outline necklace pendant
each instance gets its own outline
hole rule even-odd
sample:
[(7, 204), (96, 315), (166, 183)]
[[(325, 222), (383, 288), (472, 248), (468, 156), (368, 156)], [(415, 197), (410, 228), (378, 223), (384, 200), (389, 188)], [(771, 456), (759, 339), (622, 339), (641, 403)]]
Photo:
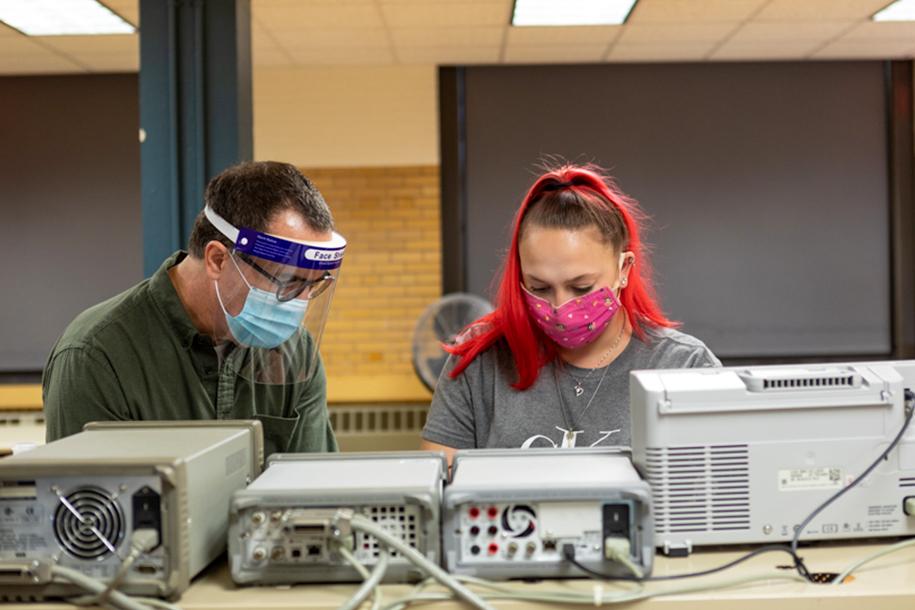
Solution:
[(584, 389), (580, 384), (576, 383), (574, 387), (574, 389), (576, 397), (580, 397), (584, 392)]

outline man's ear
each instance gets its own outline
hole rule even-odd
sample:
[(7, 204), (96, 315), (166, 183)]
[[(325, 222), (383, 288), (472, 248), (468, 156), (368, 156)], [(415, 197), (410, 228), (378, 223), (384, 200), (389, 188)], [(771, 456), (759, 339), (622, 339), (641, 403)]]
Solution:
[(215, 281), (219, 279), (228, 261), (230, 254), (227, 247), (223, 244), (214, 240), (207, 243), (204, 250), (204, 265), (208, 278)]

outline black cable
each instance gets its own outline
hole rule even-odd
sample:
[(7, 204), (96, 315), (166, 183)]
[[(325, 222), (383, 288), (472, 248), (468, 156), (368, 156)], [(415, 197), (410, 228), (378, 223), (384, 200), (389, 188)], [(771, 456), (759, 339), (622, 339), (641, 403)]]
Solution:
[(592, 576), (605, 580), (618, 580), (642, 582), (671, 580), (698, 577), (721, 572), (761, 554), (778, 551), (788, 553), (792, 558), (798, 574), (810, 582), (820, 584), (831, 582), (831, 579), (827, 579), (810, 572), (797, 552), (800, 536), (804, 528), (823, 510), (837, 499), (856, 486), (879, 465), (898, 444), (908, 428), (915, 413), (915, 393), (906, 387), (904, 394), (905, 421), (894, 439), (875, 461), (860, 475), (849, 484), (817, 507), (801, 524), (795, 531), (791, 545), (764, 545), (730, 562), (714, 568), (696, 572), (672, 575), (647, 577), (623, 576), (603, 574), (587, 567), (576, 560), (574, 546), (564, 545), (562, 551), (563, 558), (580, 570)]
[(728, 569), (759, 555), (771, 552), (784, 552), (790, 555), (794, 561), (794, 565), (801, 575), (808, 579), (806, 568), (802, 561), (788, 545), (766, 545), (758, 548), (732, 561), (717, 567), (701, 571), (679, 574), (660, 576), (639, 577), (627, 575), (610, 575), (601, 573), (585, 566), (575, 559), (575, 551), (573, 545), (564, 545), (563, 550), (563, 558), (582, 571), (603, 580), (619, 580), (639, 582), (675, 580), (703, 576), (720, 572)]
[[(795, 530), (791, 545), (792, 552), (796, 554), (801, 535), (804, 529), (816, 516), (837, 499), (855, 487), (879, 465), (897, 445), (906, 431), (915, 412), (915, 392), (907, 388), (904, 391), (904, 403), (905, 419), (903, 425), (894, 439), (875, 461), (861, 474), (848, 485), (834, 494), (809, 514)], [(804, 577), (810, 578), (809, 574)]]

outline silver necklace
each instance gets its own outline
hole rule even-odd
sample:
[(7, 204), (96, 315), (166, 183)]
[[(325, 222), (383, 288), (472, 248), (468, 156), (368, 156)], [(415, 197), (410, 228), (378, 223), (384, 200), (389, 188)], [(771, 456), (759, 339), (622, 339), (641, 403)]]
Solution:
[[(624, 320), (617, 338), (608, 350), (601, 358), (595, 367), (590, 369), (590, 371), (580, 380), (573, 375), (568, 369), (565, 369), (568, 375), (575, 381), (574, 387), (575, 397), (581, 397), (584, 392), (583, 384), (595, 371), (601, 367), (603, 363), (616, 348), (622, 339), (626, 326), (626, 321)], [(590, 400), (587, 405), (590, 406)], [(593, 394), (591, 398), (593, 401)]]
[[(569, 433), (575, 432), (574, 428), (574, 424), (571, 412), (568, 408), (562, 395), (556, 368), (553, 368), (554, 379), (560, 403), (560, 407), (562, 416)], [(585, 413), (589, 408), (594, 400), (603, 382), (610, 367), (606, 366), (601, 376), (597, 385), (586, 405), (580, 412)]]

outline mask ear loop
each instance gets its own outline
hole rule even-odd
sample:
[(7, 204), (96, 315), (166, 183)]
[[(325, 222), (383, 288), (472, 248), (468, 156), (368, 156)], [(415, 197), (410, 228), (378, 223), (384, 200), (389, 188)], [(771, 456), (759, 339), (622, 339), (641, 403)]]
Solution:
[[(219, 305), (226, 316), (233, 318), (237, 317), (228, 312), (224, 305), (217, 280), (214, 280), (214, 285), (216, 292)], [(240, 276), (243, 281), (249, 289), (249, 291), (252, 290), (252, 287), (245, 277), (238, 265), (232, 252), (229, 252), (229, 257)]]

